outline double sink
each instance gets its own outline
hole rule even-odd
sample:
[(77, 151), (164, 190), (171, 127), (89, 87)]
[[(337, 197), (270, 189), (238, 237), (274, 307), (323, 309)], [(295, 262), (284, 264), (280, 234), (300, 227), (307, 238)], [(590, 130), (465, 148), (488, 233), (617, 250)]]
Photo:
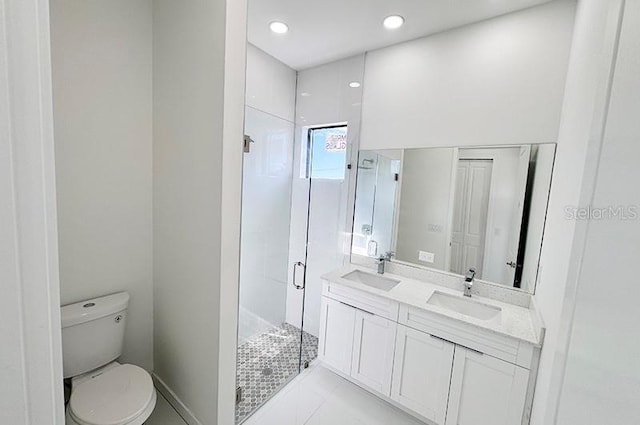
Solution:
[[(493, 321), (500, 320), (502, 309), (499, 307), (487, 304), (462, 296), (454, 295), (436, 290), (431, 295), (425, 304), (453, 312), (482, 321)], [(402, 282), (396, 279), (386, 277), (381, 275), (365, 272), (361, 270), (355, 270), (343, 275), (342, 278), (368, 286), (386, 292), (390, 291)]]

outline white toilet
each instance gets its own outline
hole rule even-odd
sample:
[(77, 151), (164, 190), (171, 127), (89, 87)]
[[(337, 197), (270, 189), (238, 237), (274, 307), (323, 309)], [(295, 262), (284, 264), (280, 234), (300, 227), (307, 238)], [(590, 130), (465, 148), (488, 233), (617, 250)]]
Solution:
[(128, 364), (120, 364), (114, 360), (121, 356), (129, 295), (125, 292), (63, 306), (61, 310), (64, 378), (72, 378), (70, 399), (66, 411), (66, 425), (141, 425), (149, 418), (156, 404), (156, 392), (150, 375), (143, 369), (137, 366)]

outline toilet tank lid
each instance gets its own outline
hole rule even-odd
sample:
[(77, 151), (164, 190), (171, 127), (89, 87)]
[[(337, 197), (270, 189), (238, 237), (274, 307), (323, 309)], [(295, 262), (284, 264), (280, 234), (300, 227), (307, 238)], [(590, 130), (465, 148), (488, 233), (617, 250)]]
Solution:
[(98, 319), (114, 313), (126, 310), (128, 306), (130, 296), (126, 291), (114, 294), (70, 304), (61, 307), (61, 314), (62, 328), (68, 327)]

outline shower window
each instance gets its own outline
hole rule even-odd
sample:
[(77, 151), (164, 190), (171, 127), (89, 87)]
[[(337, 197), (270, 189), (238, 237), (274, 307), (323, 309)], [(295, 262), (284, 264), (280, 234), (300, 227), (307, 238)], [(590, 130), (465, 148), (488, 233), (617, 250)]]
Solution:
[(345, 176), (347, 148), (347, 126), (345, 125), (314, 128), (308, 129), (307, 148), (304, 154), (306, 157), (304, 175), (305, 178), (332, 180), (344, 180)]

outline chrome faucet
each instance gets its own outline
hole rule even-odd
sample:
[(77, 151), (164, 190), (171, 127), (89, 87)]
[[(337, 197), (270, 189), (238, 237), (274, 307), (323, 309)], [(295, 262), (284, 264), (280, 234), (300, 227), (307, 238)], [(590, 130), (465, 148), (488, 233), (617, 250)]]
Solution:
[(388, 252), (378, 258), (377, 262), (378, 268), (377, 272), (379, 273), (377, 274), (384, 274), (385, 270), (385, 263), (391, 260), (391, 259), (394, 254), (395, 253), (390, 251)]
[(470, 268), (468, 272), (466, 273), (464, 283), (464, 296), (469, 297), (471, 297), (471, 292), (473, 285), (476, 273), (476, 272), (474, 268)]

